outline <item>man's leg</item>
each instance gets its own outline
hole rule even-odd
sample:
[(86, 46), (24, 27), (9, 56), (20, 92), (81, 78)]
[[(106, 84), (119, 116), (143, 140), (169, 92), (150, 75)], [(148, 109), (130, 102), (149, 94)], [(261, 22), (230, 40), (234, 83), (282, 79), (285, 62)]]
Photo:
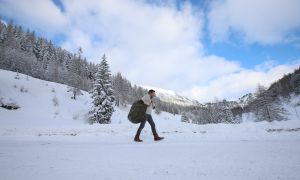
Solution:
[(157, 135), (155, 123), (154, 122), (152, 116), (147, 114), (146, 117), (148, 118), (146, 118), (149, 123), (150, 124), (153, 135)]
[(155, 124), (151, 115), (145, 115), (147, 116), (147, 120), (151, 126), (152, 131), (154, 138), (155, 141), (158, 141), (164, 139), (163, 137), (159, 137), (156, 130)]
[(140, 124), (140, 125), (137, 131), (135, 136), (134, 141), (141, 142), (143, 141), (139, 139), (141, 138), (139, 138), (142, 130), (144, 128), (146, 121), (146, 119), (144, 119)]
[(141, 132), (145, 126), (146, 120), (148, 119), (146, 119), (141, 122), (139, 127), (137, 131), (137, 133), (139, 136)]

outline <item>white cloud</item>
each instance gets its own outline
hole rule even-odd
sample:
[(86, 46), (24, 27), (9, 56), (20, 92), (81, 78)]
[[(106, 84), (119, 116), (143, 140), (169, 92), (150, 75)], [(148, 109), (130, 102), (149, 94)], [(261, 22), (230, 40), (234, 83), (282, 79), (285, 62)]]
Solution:
[[(114, 72), (120, 71), (126, 75), (133, 83), (158, 86), (178, 91), (182, 91), (189, 87), (195, 83), (201, 84), (218, 76), (230, 73), (240, 69), (239, 64), (214, 55), (208, 56), (203, 55), (202, 44), (200, 40), (202, 36), (203, 16), (202, 12), (195, 12), (189, 3), (185, 4), (179, 10), (170, 5), (150, 5), (140, 1), (127, 1), (123, 3), (119, 1), (90, 1), (83, 4), (78, 1), (64, 1), (67, 16), (72, 20), (72, 28), (75, 29), (67, 34), (67, 41), (62, 45), (67, 48), (82, 46), (86, 54), (92, 58), (96, 57), (100, 58), (104, 51), (111, 60), (110, 63)], [(102, 40), (99, 44), (94, 44), (93, 38), (98, 38)], [(215, 68), (207, 68), (211, 66)]]
[(65, 31), (68, 24), (67, 20), (60, 10), (55, 5), (51, 0), (4, 0), (0, 2), (0, 14), (4, 15), (11, 18), (11, 19), (15, 20), (19, 23), (23, 22), (22, 24), (32, 28), (38, 29), (50, 36), (58, 32)]
[[(258, 66), (253, 71), (242, 68), (238, 62), (213, 55), (205, 55), (201, 41), (203, 34), (204, 17), (203, 12), (194, 9), (189, 3), (185, 3), (178, 9), (172, 4), (149, 4), (144, 1), (124, 0), (91, 0), (87, 1), (73, 0), (63, 0), (64, 13), (50, 1), (41, 1), (27, 0), (29, 4), (34, 2), (42, 4), (39, 10), (33, 11), (22, 1), (3, 1), (6, 3), (0, 3), (0, 9), (6, 9), (5, 13), (9, 16), (19, 18), (26, 23), (34, 23), (33, 27), (43, 28), (45, 23), (52, 33), (63, 33), (67, 38), (61, 45), (67, 49), (75, 52), (80, 45), (83, 49), (84, 54), (90, 60), (98, 63), (103, 53), (106, 53), (113, 72), (121, 72), (133, 83), (171, 89), (202, 101), (210, 100), (216, 96), (220, 98), (226, 97), (235, 98), (254, 89), (257, 83), (266, 84), (278, 78), (284, 73), (291, 71), (295, 66), (290, 65), (276, 66), (270, 63)], [(8, 11), (16, 10), (22, 15), (14, 15)], [(40, 16), (41, 10), (45, 13)]]
[(251, 43), (256, 42), (266, 44), (281, 43), (279, 42), (293, 41), (293, 36), (290, 32), (300, 27), (300, 15), (299, 10), (300, 4), (300, 0), (227, 0), (218, 0), (211, 4), (211, 9), (208, 16), (210, 36), (213, 41), (227, 41), (231, 32), (239, 32), (247, 43)]

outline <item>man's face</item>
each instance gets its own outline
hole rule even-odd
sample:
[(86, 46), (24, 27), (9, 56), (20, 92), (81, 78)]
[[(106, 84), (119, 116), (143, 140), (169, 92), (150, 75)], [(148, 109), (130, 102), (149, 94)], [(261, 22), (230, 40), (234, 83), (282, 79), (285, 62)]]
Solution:
[(153, 93), (150, 93), (150, 97), (152, 98), (156, 96), (155, 92), (151, 92)]

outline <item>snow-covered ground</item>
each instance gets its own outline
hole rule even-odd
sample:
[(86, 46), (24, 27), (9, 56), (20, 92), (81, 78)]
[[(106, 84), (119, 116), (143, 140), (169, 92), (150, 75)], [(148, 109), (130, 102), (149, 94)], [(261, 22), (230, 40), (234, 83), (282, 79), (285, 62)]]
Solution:
[[(145, 179), (169, 179), (174, 180), (190, 179), (219, 179), (247, 179), (251, 180), (258, 179), (266, 180), (283, 179), (300, 179), (300, 121), (295, 114), (291, 115), (291, 120), (282, 122), (261, 122), (257, 123), (249, 121), (239, 124), (227, 124), (197, 125), (180, 122), (180, 116), (176, 116), (163, 112), (159, 115), (153, 114), (159, 134), (166, 138), (160, 142), (153, 142), (150, 127), (147, 123), (141, 137), (145, 141), (141, 143), (133, 143), (133, 137), (138, 126), (127, 121), (127, 114), (129, 107), (123, 108), (117, 108), (112, 118), (112, 124), (106, 125), (90, 125), (85, 122), (85, 114), (88, 110), (90, 102), (89, 94), (85, 92), (76, 101), (71, 99), (66, 86), (29, 77), (19, 74), (20, 79), (15, 79), (16, 73), (0, 70), (0, 96), (2, 103), (14, 103), (22, 108), (15, 110), (8, 110), (0, 107), (0, 179), (6, 180), (17, 179), (39, 180), (62, 179), (86, 179), (90, 180), (97, 179), (126, 179), (138, 180)], [(55, 107), (53, 100), (56, 96), (58, 103)], [(289, 108), (291, 113), (298, 110)], [(292, 103), (298, 103), (297, 98)]]

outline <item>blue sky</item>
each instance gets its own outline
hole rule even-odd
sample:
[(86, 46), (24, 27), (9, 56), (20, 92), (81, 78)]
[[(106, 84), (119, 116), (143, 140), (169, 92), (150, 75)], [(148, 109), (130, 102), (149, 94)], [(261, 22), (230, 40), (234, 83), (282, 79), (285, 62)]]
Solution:
[(294, 45), (285, 43), (273, 45), (258, 45), (260, 44), (243, 45), (239, 46), (226, 43), (212, 43), (208, 41), (205, 45), (208, 54), (214, 54), (225, 57), (229, 59), (238, 60), (244, 68), (254, 68), (258, 64), (266, 60), (270, 60), (274, 61), (279, 64), (284, 63), (288, 63), (300, 57), (300, 51), (299, 47), (295, 47)]
[(36, 31), (38, 35), (47, 37), (56, 44), (75, 53), (79, 46), (83, 47), (84, 54), (91, 61), (98, 62), (102, 54), (106, 53), (110, 60), (111, 69), (114, 73), (119, 71), (134, 83), (170, 89), (201, 101), (209, 101), (218, 98), (236, 99), (245, 93), (253, 92), (258, 83), (267, 85), (299, 66), (300, 58), (300, 16), (298, 12), (299, 0), (280, 0), (276, 1), (268, 0), (194, 0), (190, 1), (170, 0), (165, 2), (153, 0), (99, 0), (84, 1), (56, 0), (0, 0), (0, 17), (6, 21), (12, 19), (16, 23)]
[[(254, 68), (258, 63), (259, 65), (262, 61), (269, 60), (275, 61), (278, 63), (288, 63), (300, 57), (300, 49), (299, 45), (297, 46), (293, 43), (289, 43), (283, 42), (285, 43), (267, 44), (261, 44), (257, 43), (249, 44), (244, 42), (242, 37), (238, 33), (233, 33), (229, 38), (229, 42), (212, 42), (209, 36), (209, 30), (205, 26), (204, 31), (205, 35), (203, 41), (205, 48), (207, 54), (216, 54), (216, 55), (239, 61), (243, 67), (248, 68)], [(205, 0), (192, 0), (191, 3), (195, 6), (207, 12), (209, 8), (209, 1)], [(299, 26), (292, 30), (291, 34), (295, 36), (300, 38), (300, 30), (300, 26)], [(296, 43), (300, 44), (300, 39)]]

